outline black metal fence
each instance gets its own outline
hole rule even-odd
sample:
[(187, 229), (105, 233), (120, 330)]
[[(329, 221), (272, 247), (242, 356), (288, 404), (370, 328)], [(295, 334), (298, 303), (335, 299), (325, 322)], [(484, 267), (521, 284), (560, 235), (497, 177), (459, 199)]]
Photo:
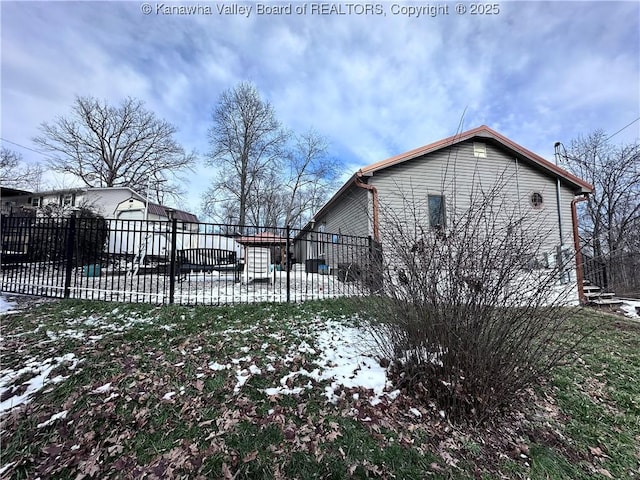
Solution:
[(0, 291), (54, 297), (136, 302), (221, 305), (257, 302), (285, 302), (367, 294), (380, 286), (374, 272), (381, 272), (378, 264), (381, 258), (379, 247), (371, 238), (287, 228), (240, 227), (233, 225), (183, 222), (179, 221), (105, 220), (97, 218), (32, 218), (10, 217), (1, 220), (2, 241)]
[(582, 253), (584, 275), (585, 279), (604, 290), (611, 290), (619, 296), (624, 296), (640, 298), (640, 252), (614, 252), (610, 254), (594, 257)]
[(584, 278), (591, 284), (605, 290), (609, 289), (609, 278), (607, 264), (599, 258), (595, 258), (582, 253), (583, 268)]

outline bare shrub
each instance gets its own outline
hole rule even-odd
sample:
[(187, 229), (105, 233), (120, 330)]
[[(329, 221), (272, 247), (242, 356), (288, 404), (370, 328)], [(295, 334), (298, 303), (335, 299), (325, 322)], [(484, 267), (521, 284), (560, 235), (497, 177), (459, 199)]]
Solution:
[(428, 208), (415, 200), (416, 196), (407, 197), (402, 212), (387, 213), (382, 226), (383, 263), (381, 272), (384, 288), (383, 293), (365, 298), (362, 306), (368, 317), (382, 357), (389, 361), (397, 385), (424, 398), (455, 418), (482, 421), (509, 404), (517, 393), (533, 385), (572, 351), (580, 337), (569, 318), (575, 313), (566, 307), (575, 300), (575, 282), (569, 281), (573, 262), (567, 262), (566, 253), (558, 257), (545, 239), (551, 237), (542, 217), (538, 220), (521, 214), (507, 198), (499, 184), (492, 189), (470, 192), (467, 206), (449, 212), (445, 227), (429, 229)]

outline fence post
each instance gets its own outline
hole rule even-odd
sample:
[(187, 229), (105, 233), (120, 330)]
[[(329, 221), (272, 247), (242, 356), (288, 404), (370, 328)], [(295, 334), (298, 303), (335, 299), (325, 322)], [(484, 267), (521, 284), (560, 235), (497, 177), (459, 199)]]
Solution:
[(172, 217), (171, 222), (171, 241), (170, 264), (170, 282), (169, 301), (170, 305), (174, 303), (175, 286), (176, 262), (176, 253), (177, 231), (177, 219)]
[(75, 241), (76, 221), (75, 211), (74, 214), (70, 216), (68, 225), (65, 249), (65, 258), (66, 262), (65, 267), (64, 292), (64, 298), (70, 298), (70, 291), (73, 262), (74, 245)]
[(290, 272), (291, 268), (290, 261), (290, 226), (291, 225), (287, 224), (286, 229), (286, 248), (285, 255), (286, 261), (285, 259), (286, 277), (286, 293), (287, 303), (291, 302), (290, 301)]

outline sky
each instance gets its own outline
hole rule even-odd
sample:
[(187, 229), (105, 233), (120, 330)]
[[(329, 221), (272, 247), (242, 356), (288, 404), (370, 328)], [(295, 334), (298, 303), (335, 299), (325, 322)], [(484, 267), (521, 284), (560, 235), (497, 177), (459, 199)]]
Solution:
[[(3, 146), (20, 153), (26, 163), (47, 161), (31, 140), (38, 134), (40, 124), (68, 114), (75, 96), (93, 96), (115, 105), (128, 96), (144, 100), (146, 107), (177, 127), (176, 139), (189, 151), (196, 150), (201, 161), (187, 176), (180, 207), (199, 214), (202, 196), (217, 172), (205, 163), (212, 111), (222, 92), (246, 80), (254, 83), (263, 99), (271, 103), (280, 122), (297, 133), (313, 128), (329, 141), (329, 154), (340, 162), (343, 180), (363, 166), (484, 124), (551, 161), (556, 140), (568, 145), (572, 139), (603, 128), (615, 143), (631, 143), (640, 140), (640, 2), (499, 2), (492, 4), (464, 3), (464, 14), (456, 2), (419, 2), (341, 3), (301, 1), (227, 2), (204, 0), (197, 2), (67, 2), (1, 1), (1, 113), (0, 134)], [(164, 7), (191, 6), (196, 14), (167, 14)], [(71, 186), (69, 179), (50, 176), (53, 186)], [(226, 8), (238, 14), (220, 14), (219, 8)], [(283, 12), (259, 12), (258, 8), (278, 10)]]

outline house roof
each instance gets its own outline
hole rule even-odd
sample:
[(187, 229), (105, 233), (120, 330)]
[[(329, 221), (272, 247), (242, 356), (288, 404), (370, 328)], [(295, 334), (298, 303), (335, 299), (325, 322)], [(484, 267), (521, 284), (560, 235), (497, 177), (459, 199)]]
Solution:
[(537, 168), (549, 175), (561, 179), (570, 185), (576, 193), (591, 193), (595, 187), (560, 167), (525, 148), (485, 125), (446, 138), (372, 164), (361, 169), (350, 177), (347, 181), (338, 191), (314, 216), (314, 220), (320, 218), (342, 194), (363, 177), (373, 176), (377, 172), (393, 166), (442, 149), (450, 147), (475, 138), (493, 142), (508, 150), (520, 158), (527, 161)]
[(389, 158), (360, 169), (361, 175), (366, 176), (374, 174), (375, 172), (420, 156), (476, 138), (488, 139), (498, 143), (509, 150), (540, 168), (553, 176), (559, 177), (576, 188), (576, 190), (586, 193), (593, 191), (593, 186), (583, 180), (514, 142), (485, 125), (446, 138), (424, 146)]
[(264, 232), (251, 236), (244, 236), (236, 240), (239, 243), (245, 245), (277, 245), (286, 243), (286, 238), (281, 237), (273, 233), (268, 232)]
[(8, 187), (0, 186), (0, 197), (9, 197), (24, 196), (28, 196), (32, 195), (32, 192), (24, 190)]
[(198, 223), (198, 219), (196, 215), (190, 213), (185, 211), (171, 208), (149, 202), (148, 209), (149, 213), (169, 218), (169, 212), (166, 210), (171, 210), (173, 218), (181, 221)]

